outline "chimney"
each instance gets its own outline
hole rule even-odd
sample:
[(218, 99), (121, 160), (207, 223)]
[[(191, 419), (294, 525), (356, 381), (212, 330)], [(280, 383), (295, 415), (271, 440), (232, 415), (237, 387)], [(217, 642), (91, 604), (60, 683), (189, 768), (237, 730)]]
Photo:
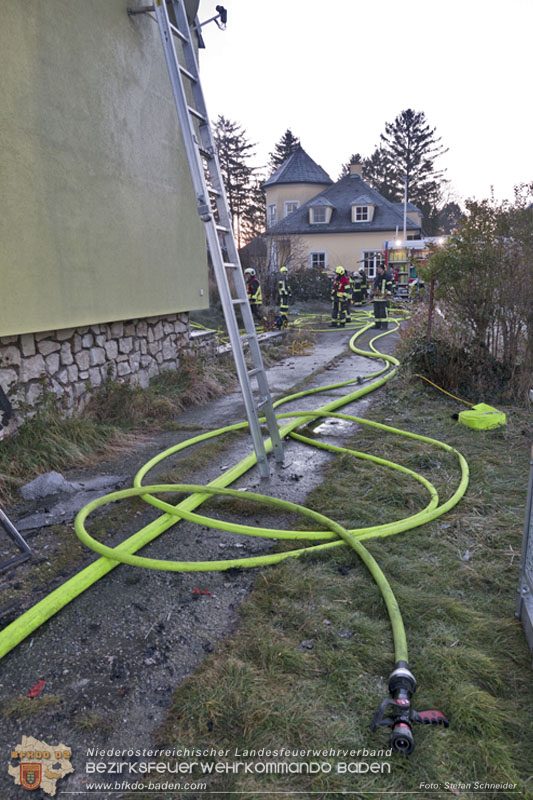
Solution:
[(353, 176), (355, 175), (361, 178), (362, 178), (362, 164), (355, 163), (351, 163), (349, 167), (350, 171), (350, 175)]

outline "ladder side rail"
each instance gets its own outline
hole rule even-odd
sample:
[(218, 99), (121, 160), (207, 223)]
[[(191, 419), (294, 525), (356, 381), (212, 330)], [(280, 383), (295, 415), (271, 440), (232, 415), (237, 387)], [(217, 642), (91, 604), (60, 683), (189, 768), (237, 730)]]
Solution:
[[(213, 155), (208, 159), (207, 166), (212, 186), (217, 192), (215, 202), (220, 224), (228, 229), (229, 233), (224, 235), (224, 242), (229, 262), (236, 264), (238, 268), (231, 272), (239, 298), (247, 295), (247, 289), (234, 237), (232, 233), (232, 222), (229, 215), (229, 207), (221, 174), (217, 150), (209, 121), (209, 116), (199, 75), (199, 67), (195, 49), (193, 45), (183, 0), (172, 0), (176, 21), (181, 32), (188, 32), (187, 42), (182, 45), (186, 68), (196, 79), (192, 85), (192, 92), (196, 108), (200, 111), (206, 120), (206, 124), (200, 124), (199, 129), (202, 145), (205, 151)], [(249, 307), (241, 307), (245, 331), (250, 334), (249, 345), (254, 367), (258, 369), (257, 381), (262, 399), (268, 399), (265, 409), (268, 429), (270, 433), (276, 460), (283, 461), (283, 447), (279, 433), (279, 429), (272, 403), (270, 390), (257, 337), (254, 321)], [(263, 374), (260, 379), (261, 370)]]
[[(178, 64), (179, 64), (173, 38), (171, 32), (167, 9), (163, 0), (155, 0), (155, 11), (162, 42), (173, 94), (181, 126), (183, 139), (201, 219), (211, 213), (209, 203), (205, 178), (200, 156), (195, 146), (196, 131), (189, 113), (184, 87)], [(204, 203), (208, 207), (202, 215)]]
[[(171, 32), (167, 9), (162, 0), (155, 0), (155, 10), (179, 119), (182, 125), (183, 138), (197, 200), (199, 213), (204, 222), (209, 249), (211, 253), (231, 345), (233, 352), (259, 468), (262, 477), (268, 477), (269, 472), (265, 448), (253, 395), (249, 379), (236, 318), (232, 311), (231, 297), (223, 260), (221, 248), (208, 198), (206, 181), (200, 154), (195, 144), (196, 134), (189, 111), (173, 38)], [(242, 304), (245, 317), (247, 304)]]
[[(248, 376), (248, 372), (236, 317), (231, 312), (231, 296), (228, 283), (225, 274), (221, 276), (220, 271), (224, 269), (221, 259), (219, 265), (213, 264), (222, 303), (223, 310), (238, 377), (243, 397), (247, 417), (261, 476), (268, 477), (269, 473), (265, 447), (251, 385)], [(215, 248), (220, 249), (218, 236), (213, 226), (207, 224), (206, 231), (209, 249), (212, 254)], [(251, 318), (251, 313), (247, 301), (242, 310), (244, 314), (247, 310)]]
[(254, 376), (256, 380), (261, 398), (265, 402), (263, 407), (262, 412), (266, 418), (267, 427), (270, 435), (274, 456), (279, 463), (283, 463), (283, 446), (279, 432), (279, 428), (272, 402), (271, 394), (269, 385), (262, 361), (260, 346), (257, 336), (250, 339), (249, 344), (250, 349), (254, 366), (259, 366)]
[[(190, 37), (190, 30), (182, 0), (171, 0), (180, 31), (185, 35), (187, 40), (183, 45), (187, 68), (196, 79), (192, 86), (193, 94), (197, 110), (204, 116), (206, 123), (199, 126), (203, 146), (212, 156), (208, 161), (207, 166), (213, 189), (218, 193), (215, 202), (220, 225), (227, 228), (228, 233), (224, 235), (224, 243), (230, 261), (238, 267), (233, 274), (234, 281), (239, 291), (238, 298), (247, 298), (247, 289), (241, 267), (240, 260), (232, 232), (232, 224), (228, 209), (228, 203), (215, 144), (210, 125), (207, 110), (199, 76), (197, 60)], [(202, 162), (197, 150), (193, 147), (195, 159), (198, 164), (201, 181), (205, 190), (204, 197), (208, 197), (205, 176)], [(243, 316), (247, 333), (256, 333), (251, 312), (247, 314), (244, 310)], [(182, 112), (188, 118), (192, 139), (196, 140), (196, 131), (188, 113), (182, 107)], [(181, 93), (185, 97), (185, 91), (182, 78), (178, 70), (174, 70), (180, 85)], [(178, 63), (173, 41), (171, 41), (173, 51), (174, 65)], [(221, 250), (220, 242), (217, 237), (217, 251)], [(168, 13), (165, 8), (166, 15), (168, 21)], [(224, 272), (224, 280), (228, 279)]]
[[(232, 223), (229, 213), (229, 206), (223, 181), (216, 146), (209, 121), (209, 117), (201, 83), (199, 79), (199, 69), (195, 51), (190, 36), (190, 30), (182, 0), (172, 0), (172, 4), (180, 30), (189, 32), (188, 42), (184, 43), (183, 50), (187, 69), (198, 79), (191, 85), (196, 108), (201, 112), (207, 122), (199, 126), (199, 131), (203, 148), (213, 156), (208, 160), (207, 167), (212, 185), (218, 194), (215, 201), (220, 224), (232, 232)], [(230, 262), (234, 263), (240, 267), (240, 259), (232, 233), (224, 238)], [(233, 276), (240, 290), (247, 294), (246, 286), (242, 273), (242, 269), (238, 269)]]

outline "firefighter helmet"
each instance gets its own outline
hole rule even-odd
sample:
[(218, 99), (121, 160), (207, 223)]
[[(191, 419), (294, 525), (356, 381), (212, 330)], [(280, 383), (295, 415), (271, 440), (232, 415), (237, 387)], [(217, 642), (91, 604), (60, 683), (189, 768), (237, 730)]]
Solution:
[(280, 269), (280, 272), (288, 272), (288, 270), (286, 266), (282, 266)]
[(248, 274), (252, 277), (255, 277), (255, 270), (252, 268), (248, 268), (244, 270), (244, 274)]
[(335, 271), (337, 274), (342, 275), (345, 273), (344, 267), (338, 265)]

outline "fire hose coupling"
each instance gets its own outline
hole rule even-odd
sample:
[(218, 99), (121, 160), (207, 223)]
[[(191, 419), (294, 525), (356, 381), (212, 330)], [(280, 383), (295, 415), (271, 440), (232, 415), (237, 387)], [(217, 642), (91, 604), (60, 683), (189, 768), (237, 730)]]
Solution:
[(448, 728), (449, 723), (445, 716), (439, 711), (432, 710), (417, 712), (411, 707), (411, 698), (416, 690), (416, 681), (406, 661), (398, 661), (389, 678), (388, 686), (391, 697), (385, 699), (379, 706), (374, 716), (370, 730), (375, 731), (380, 727), (391, 727), (390, 745), (393, 751), (404, 755), (408, 755), (413, 752), (415, 746), (412, 728), (414, 723), (429, 724), (438, 724)]

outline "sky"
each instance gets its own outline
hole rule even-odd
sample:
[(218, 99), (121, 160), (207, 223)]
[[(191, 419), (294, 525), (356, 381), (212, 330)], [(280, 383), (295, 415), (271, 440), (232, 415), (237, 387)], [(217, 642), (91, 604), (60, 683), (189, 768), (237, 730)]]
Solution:
[[(207, 49), (200, 51), (200, 67), (206, 104), (212, 122), (221, 114), (242, 126), (249, 141), (256, 145), (253, 166), (266, 165), (271, 151), (288, 128), (300, 139), (303, 149), (335, 179), (354, 152), (368, 157), (378, 145), (386, 123), (391, 122), (407, 107), (422, 113), (448, 151), (434, 165), (447, 171), (448, 199), (459, 201), (488, 198), (493, 188), (496, 200), (512, 199), (514, 185), (533, 181), (533, 144), (532, 59), (533, 0), (412, 0), (408, 3), (391, 0), (220, 0), (229, 13), (226, 30), (221, 32), (213, 21), (201, 28)], [(216, 0), (200, 0), (199, 16), (201, 23), (216, 14)]]

